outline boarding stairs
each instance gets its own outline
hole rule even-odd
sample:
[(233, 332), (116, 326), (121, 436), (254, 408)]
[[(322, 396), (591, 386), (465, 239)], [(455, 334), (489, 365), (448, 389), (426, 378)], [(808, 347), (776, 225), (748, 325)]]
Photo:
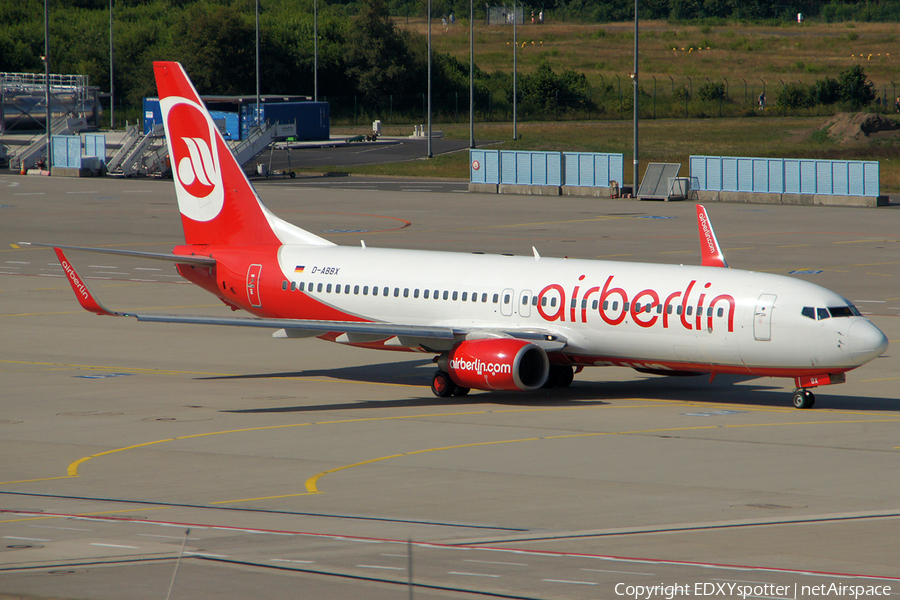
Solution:
[[(18, 171), (33, 168), (38, 159), (46, 154), (46, 148), (47, 138), (45, 134), (33, 137), (31, 143), (10, 155), (9, 168)], [(83, 117), (65, 117), (52, 120), (51, 136), (74, 135), (88, 128), (87, 120)]]
[(109, 161), (108, 166), (108, 173), (112, 175), (128, 177), (138, 175), (162, 174), (168, 169), (167, 165), (168, 151), (165, 141), (164, 129), (162, 124), (157, 124), (146, 134), (140, 135), (137, 124), (130, 126), (127, 130), (121, 146)]
[(236, 144), (232, 145), (231, 149), (239, 165), (243, 166), (249, 162), (256, 156), (263, 152), (276, 138), (278, 129), (277, 124), (266, 124), (250, 127), (247, 136), (242, 140)]

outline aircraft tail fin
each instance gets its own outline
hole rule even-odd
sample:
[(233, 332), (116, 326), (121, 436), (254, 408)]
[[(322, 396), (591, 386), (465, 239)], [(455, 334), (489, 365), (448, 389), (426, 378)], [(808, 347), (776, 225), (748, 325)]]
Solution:
[(231, 245), (303, 244), (308, 245), (334, 245), (328, 241), (279, 219), (264, 206), (218, 130), (181, 64), (176, 62), (154, 62), (154, 70), (177, 196), (186, 242), (190, 244)]
[(723, 252), (718, 242), (712, 225), (703, 205), (697, 204), (696, 206), (702, 258), (702, 265), (729, 268)]

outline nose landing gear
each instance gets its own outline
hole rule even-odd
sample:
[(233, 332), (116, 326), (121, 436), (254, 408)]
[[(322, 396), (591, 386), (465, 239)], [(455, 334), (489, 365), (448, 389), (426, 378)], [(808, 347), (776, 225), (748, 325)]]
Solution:
[(799, 389), (794, 392), (793, 399), (793, 405), (799, 409), (805, 409), (812, 408), (815, 403), (815, 396), (809, 389)]

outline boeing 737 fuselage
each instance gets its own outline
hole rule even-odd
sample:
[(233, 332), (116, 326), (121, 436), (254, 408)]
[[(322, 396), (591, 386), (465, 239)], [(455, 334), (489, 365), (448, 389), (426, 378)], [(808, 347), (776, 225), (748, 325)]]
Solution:
[(813, 406), (812, 387), (843, 382), (845, 373), (880, 356), (888, 346), (887, 337), (843, 297), (820, 286), (794, 278), (728, 268), (704, 208), (697, 205), (703, 267), (548, 258), (538, 255), (523, 257), (339, 246), (277, 218), (263, 205), (225, 143), (180, 64), (158, 61), (154, 66), (185, 240), (171, 255), (91, 249), (173, 262), (182, 276), (254, 318), (202, 317), (109, 311), (94, 298), (58, 245), (55, 250), (82, 306), (98, 314), (134, 317), (147, 321), (266, 327), (287, 338), (316, 336), (333, 342), (369, 348), (433, 353), (438, 366), (431, 388), (438, 397), (465, 394), (471, 389), (525, 391), (571, 384), (575, 373), (588, 366), (619, 365), (658, 375), (727, 374), (793, 378), (797, 387), (792, 400), (799, 409)]

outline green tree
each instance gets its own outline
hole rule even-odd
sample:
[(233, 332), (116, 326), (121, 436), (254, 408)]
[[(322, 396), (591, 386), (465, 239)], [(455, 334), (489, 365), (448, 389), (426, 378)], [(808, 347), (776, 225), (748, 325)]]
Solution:
[(854, 107), (866, 106), (872, 103), (876, 96), (874, 85), (867, 77), (861, 66), (857, 64), (840, 74), (838, 78), (838, 83), (841, 99)]
[(369, 101), (392, 94), (403, 94), (416, 87), (417, 91), (424, 90), (424, 80), (412, 81), (410, 76), (412, 62), (406, 36), (396, 28), (387, 11), (387, 6), (384, 0), (362, 0), (358, 17), (354, 19), (349, 29), (345, 49), (345, 73), (352, 81), (357, 92)]

